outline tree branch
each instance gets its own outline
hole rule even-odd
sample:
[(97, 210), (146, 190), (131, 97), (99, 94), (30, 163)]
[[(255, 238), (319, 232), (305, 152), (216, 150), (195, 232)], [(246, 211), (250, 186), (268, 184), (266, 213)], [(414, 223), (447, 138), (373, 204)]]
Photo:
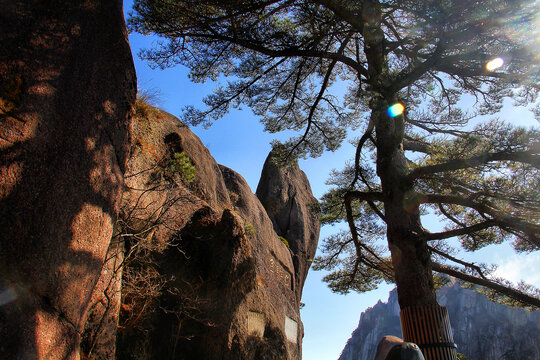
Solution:
[(304, 57), (321, 58), (335, 60), (347, 65), (362, 75), (367, 76), (367, 72), (365, 68), (354, 60), (342, 54), (329, 51), (319, 51), (312, 49), (302, 49), (298, 46), (279, 49), (271, 49), (260, 43), (246, 39), (242, 39), (223, 35), (218, 33), (208, 34), (210, 33), (188, 33), (190, 32), (181, 34), (186, 37), (199, 38), (210, 40), (215, 40), (233, 43), (240, 46), (274, 58), (281, 57)]
[(421, 197), (421, 203), (427, 203), (440, 204), (444, 203), (457, 205), (471, 208), (482, 214), (488, 214), (496, 221), (498, 226), (504, 229), (507, 227), (523, 232), (527, 235), (527, 241), (540, 249), (540, 225), (529, 223), (519, 218), (507, 215), (506, 213), (499, 210), (484, 203), (475, 202), (470, 198), (464, 198), (460, 196), (454, 195), (428, 194), (423, 194)]
[(428, 233), (423, 236), (427, 241), (440, 240), (450, 238), (456, 236), (466, 235), (475, 232), (491, 227), (496, 226), (502, 225), (493, 219), (491, 219), (484, 222), (461, 228), (443, 232), (433, 233)]
[(418, 127), (430, 133), (431, 134), (436, 133), (447, 134), (458, 137), (462, 137), (468, 133), (466, 132), (457, 130), (449, 129), (447, 129), (449, 130), (432, 127), (430, 127), (422, 123), (422, 121), (418, 121), (411, 119), (408, 117), (405, 118), (406, 122)]
[(515, 161), (529, 164), (538, 169), (540, 169), (540, 157), (533, 152), (529, 151), (512, 152), (502, 151), (501, 152), (491, 153), (486, 153), (466, 159), (455, 159), (444, 163), (421, 167), (414, 169), (408, 176), (408, 180), (411, 181), (422, 176), (436, 173), (452, 171), (469, 168), (486, 164), (489, 162), (498, 161)]
[(426, 143), (412, 138), (406, 135), (403, 141), (403, 144), (404, 150), (419, 152), (426, 154), (430, 153), (429, 152), (429, 144)]
[(436, 45), (436, 47), (432, 54), (424, 61), (415, 65), (414, 67), (402, 71), (391, 84), (388, 89), (391, 93), (395, 93), (404, 88), (411, 85), (424, 75), (430, 70), (440, 61), (442, 52), (443, 52), (443, 47), (440, 41)]
[(382, 199), (382, 193), (370, 192), (364, 192), (352, 191), (345, 194), (344, 201), (345, 201), (346, 217), (357, 254), (357, 260), (364, 258), (362, 254), (362, 249), (366, 250), (370, 254), (374, 257), (380, 262), (383, 263), (383, 259), (382, 259), (370, 248), (362, 243), (359, 238), (358, 231), (357, 231), (352, 210), (352, 200), (357, 199), (368, 201), (373, 201)]
[(352, 191), (348, 191), (345, 195), (345, 201), (350, 203), (352, 200), (369, 201), (384, 201), (384, 194), (380, 192), (370, 192)]
[(353, 188), (359, 177), (360, 173), (360, 164), (359, 166), (360, 161), (361, 153), (363, 146), (372, 133), (375, 125), (375, 123), (371, 117), (367, 128), (363, 135), (360, 139), (356, 148), (355, 159), (355, 163), (354, 167), (355, 169), (355, 173), (353, 181), (351, 183), (350, 187)]
[[(310, 111), (307, 120), (307, 127), (305, 132), (301, 139), (294, 146), (289, 152), (289, 156), (293, 154), (294, 150), (299, 147), (302, 142), (306, 139), (310, 129), (313, 122), (313, 117), (318, 105), (327, 89), (329, 81), (331, 77), (334, 68), (338, 60), (334, 59), (329, 66), (327, 70), (318, 94), (314, 102), (310, 108)], [(338, 53), (342, 53), (353, 34), (350, 34), (344, 41), (339, 48)], [(325, 133), (321, 131), (323, 134)]]
[(378, 215), (380, 219), (386, 222), (386, 218), (384, 214), (380, 211), (374, 203), (373, 201), (368, 200), (366, 201), (374, 213)]
[(333, 12), (337, 16), (346, 22), (350, 25), (357, 31), (362, 34), (364, 30), (364, 22), (360, 16), (358, 16), (342, 6), (336, 1), (332, 0), (318, 0), (317, 2)]
[(462, 265), (466, 267), (470, 268), (477, 272), (482, 279), (487, 280), (487, 279), (483, 273), (481, 268), (473, 263), (466, 262), (460, 259), (454, 257), (448, 254), (430, 246), (427, 247), (433, 252), (449, 260)]
[(485, 287), (516, 300), (523, 304), (529, 305), (540, 308), (540, 299), (528, 295), (524, 293), (507, 287), (486, 279), (482, 279), (472, 276), (438, 263), (432, 262), (432, 267), (434, 271), (446, 274), (467, 282)]

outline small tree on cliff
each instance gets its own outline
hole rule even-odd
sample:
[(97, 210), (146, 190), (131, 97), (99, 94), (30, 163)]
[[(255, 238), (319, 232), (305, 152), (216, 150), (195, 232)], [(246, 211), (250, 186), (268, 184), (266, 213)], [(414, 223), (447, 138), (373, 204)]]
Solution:
[[(187, 108), (182, 119), (193, 125), (206, 124), (223, 116), (231, 106), (249, 105), (271, 133), (291, 129), (300, 133), (285, 144), (286, 156), (316, 156), (340, 146), (349, 130), (362, 131), (356, 142), (355, 161), (333, 177), (335, 188), (325, 196), (323, 209), (326, 221), (346, 220), (350, 230), (327, 240), (325, 252), (316, 265), (321, 268), (338, 269), (326, 278), (333, 290), (369, 290), (383, 279), (396, 282), (400, 307), (436, 304), (432, 270), (488, 287), (523, 304), (539, 307), (538, 293), (524, 285), (516, 290), (501, 280), (490, 278), (488, 267), (456, 259), (447, 240), (458, 236), (464, 249), (473, 251), (489, 244), (512, 240), (518, 251), (534, 251), (540, 249), (539, 203), (539, 131), (516, 128), (500, 121), (479, 123), (478, 116), (499, 113), (505, 98), (512, 98), (517, 105), (537, 107), (539, 71), (538, 14), (540, 4), (536, 1), (369, 0), (361, 1), (322, 0), (318, 1), (267, 0), (195, 1), (135, 0), (131, 29), (160, 35), (164, 39), (159, 48), (143, 51), (140, 55), (156, 67), (187, 65), (192, 81), (217, 80), (222, 74), (233, 79), (204, 99), (207, 110)], [(447, 220), (448, 227), (443, 232), (431, 233), (422, 226), (421, 216), (430, 211)], [(384, 258), (384, 250), (374, 242), (385, 235), (392, 259)], [(341, 98), (334, 93), (335, 84), (349, 88)], [(460, 107), (462, 99), (471, 102), (466, 111)], [(350, 250), (352, 256), (341, 256)]]

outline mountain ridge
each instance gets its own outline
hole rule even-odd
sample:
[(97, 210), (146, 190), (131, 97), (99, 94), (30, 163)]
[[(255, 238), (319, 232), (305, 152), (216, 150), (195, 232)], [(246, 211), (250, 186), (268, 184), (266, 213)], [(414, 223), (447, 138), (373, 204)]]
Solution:
[[(448, 309), (455, 343), (458, 347), (458, 352), (466, 356), (468, 360), (498, 359), (503, 360), (531, 360), (540, 359), (540, 311), (529, 311), (492, 302), (485, 296), (473, 290), (461, 287), (457, 281), (452, 280), (449, 284), (438, 290), (437, 294), (439, 303)], [(381, 338), (386, 335), (402, 336), (399, 318), (399, 306), (397, 300), (397, 293), (395, 289), (390, 292), (387, 303), (380, 301), (361, 314), (358, 327), (352, 333), (338, 360), (366, 360), (374, 358), (377, 345)]]

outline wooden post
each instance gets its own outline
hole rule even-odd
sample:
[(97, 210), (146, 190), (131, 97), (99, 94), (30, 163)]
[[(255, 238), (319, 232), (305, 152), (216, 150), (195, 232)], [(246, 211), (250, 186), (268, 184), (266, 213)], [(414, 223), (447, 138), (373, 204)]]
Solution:
[(426, 360), (457, 360), (456, 346), (453, 339), (447, 308), (437, 305), (429, 306), (411, 306), (403, 309), (400, 313), (401, 324), (404, 340), (407, 342), (413, 342), (419, 346)]

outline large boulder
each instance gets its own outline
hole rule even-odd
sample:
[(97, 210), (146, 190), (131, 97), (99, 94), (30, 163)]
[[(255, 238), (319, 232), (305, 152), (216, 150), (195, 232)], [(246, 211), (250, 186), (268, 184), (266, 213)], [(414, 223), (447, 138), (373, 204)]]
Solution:
[(19, 1), (1, 0), (0, 6), (0, 148), (0, 279), (0, 359), (78, 359), (80, 336), (83, 330), (92, 296), (104, 264), (120, 203), (123, 173), (127, 152), (127, 126), (136, 91), (136, 77), (126, 33), (121, 0), (51, 1), (33, 0)]
[[(301, 359), (301, 344), (303, 336), (303, 327), (300, 317), (300, 302), (296, 295), (296, 282), (293, 255), (289, 248), (279, 237), (274, 230), (272, 223), (262, 205), (241, 175), (228, 168), (222, 166), (221, 170), (233, 203), (233, 208), (243, 219), (254, 263), (254, 271), (256, 275), (256, 287), (244, 296), (246, 301), (240, 310), (242, 314), (247, 314), (247, 321), (248, 329), (243, 329), (237, 336), (244, 341), (251, 341), (252, 345), (256, 344), (255, 348), (249, 348), (238, 359)], [(245, 336), (253, 333), (258, 335), (250, 339)]]
[(126, 253), (123, 282), (120, 326), (117, 359), (130, 359), (136, 356), (142, 359), (300, 359), (303, 333), (297, 294), (297, 283), (292, 251), (279, 237), (264, 208), (241, 176), (232, 170), (217, 164), (198, 138), (175, 117), (140, 102), (131, 129), (131, 148), (126, 175), (126, 186), (117, 238), (123, 239)]
[(319, 217), (320, 213), (318, 201), (313, 195), (306, 175), (299, 167), (297, 162), (279, 167), (273, 157), (275, 152), (271, 152), (265, 161), (256, 193), (260, 201), (266, 210), (273, 224), (275, 231), (290, 248), (292, 252), (295, 272), (295, 289), (298, 300), (300, 300), (303, 286), (317, 248), (320, 226)]

